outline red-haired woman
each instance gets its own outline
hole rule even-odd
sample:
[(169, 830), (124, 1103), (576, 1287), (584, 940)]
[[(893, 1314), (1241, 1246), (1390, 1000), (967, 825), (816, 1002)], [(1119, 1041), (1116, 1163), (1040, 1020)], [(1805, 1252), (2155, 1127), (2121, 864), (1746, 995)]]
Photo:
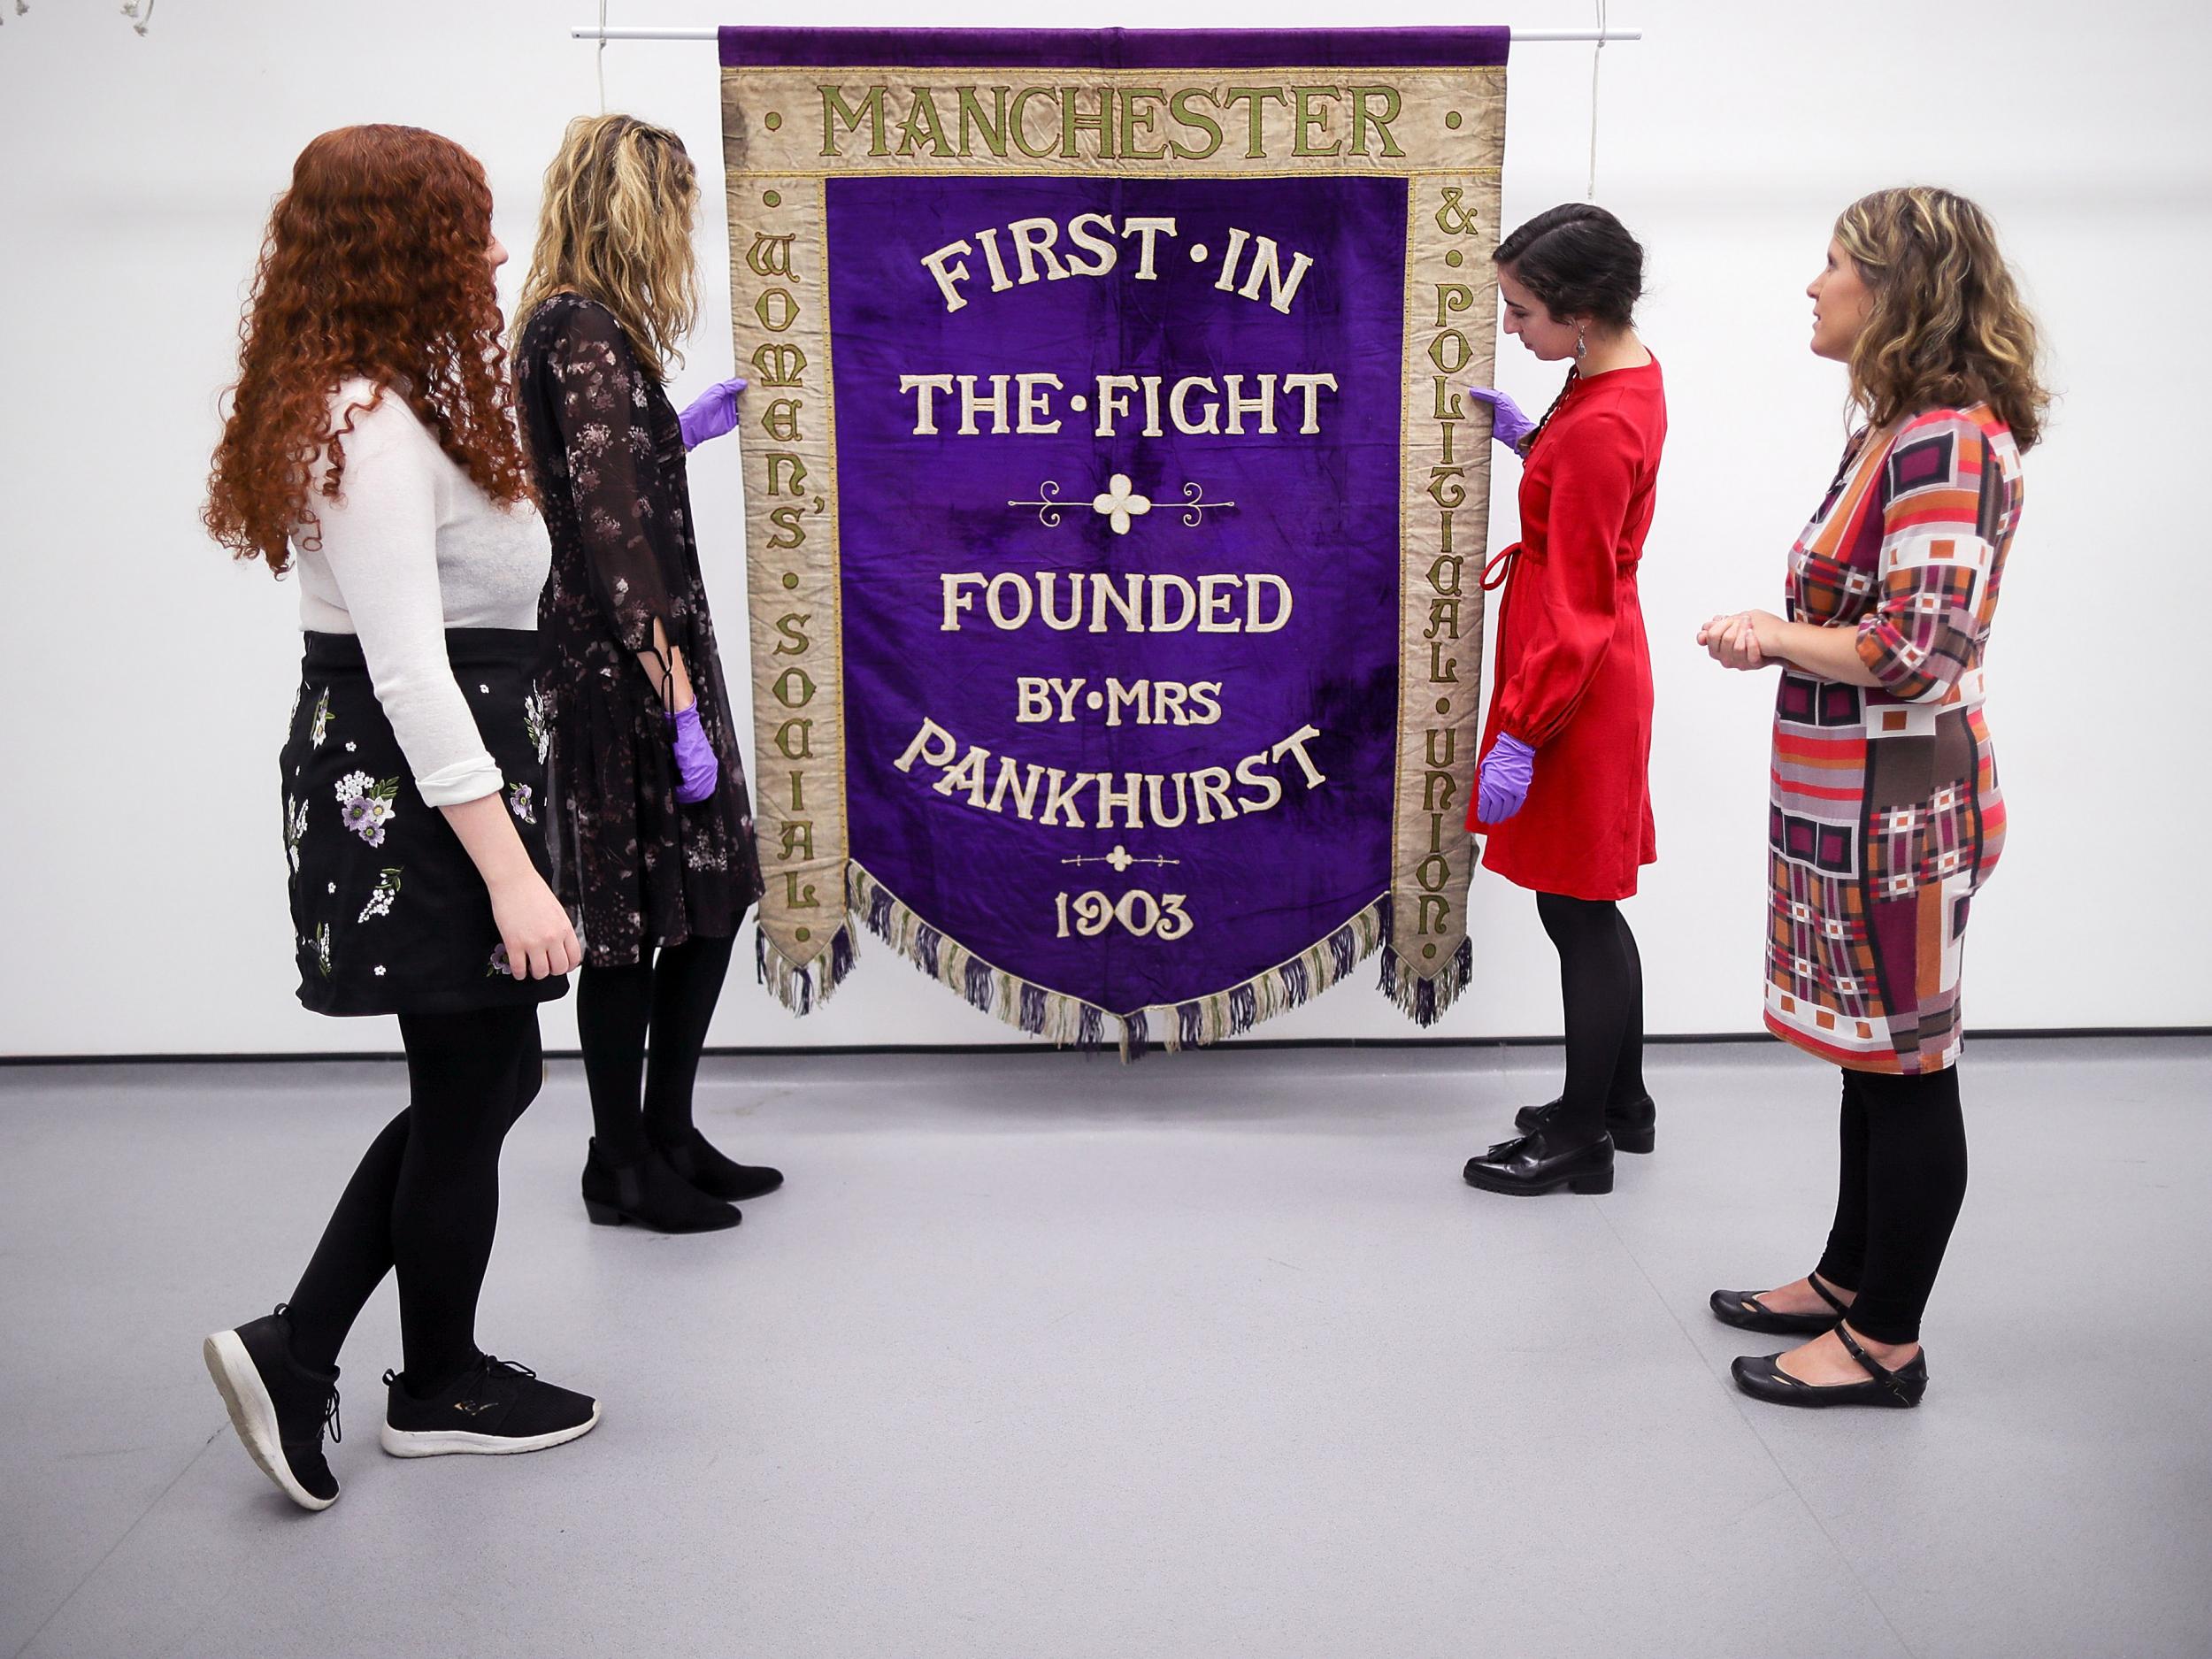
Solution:
[(491, 232), (491, 199), (480, 165), (451, 142), (416, 128), (370, 125), (325, 133), (303, 150), (270, 221), (242, 337), (239, 378), (211, 475), (207, 527), (238, 556), (298, 572), (305, 646), (301, 687), (280, 767), (301, 1002), (332, 1016), (396, 1014), (409, 1065), (409, 1100), (361, 1159), (287, 1305), (205, 1341), (205, 1357), (243, 1446), (287, 1496), (310, 1510), (328, 1507), (339, 1491), (322, 1451), (325, 1427), (337, 1434), (337, 1355), (354, 1318), (388, 1269), (396, 1271), (405, 1370), (389, 1372), (382, 1447), (397, 1456), (529, 1451), (577, 1438), (597, 1423), (597, 1402), (479, 1351), (473, 1318), (496, 1225), (500, 1146), (541, 1080), (537, 1004), (562, 994), (580, 953), (569, 920), (549, 887), (538, 814), (545, 734), (533, 683), (537, 600), (549, 566), (548, 533), (529, 494), (503, 351), (493, 273), (507, 255)]

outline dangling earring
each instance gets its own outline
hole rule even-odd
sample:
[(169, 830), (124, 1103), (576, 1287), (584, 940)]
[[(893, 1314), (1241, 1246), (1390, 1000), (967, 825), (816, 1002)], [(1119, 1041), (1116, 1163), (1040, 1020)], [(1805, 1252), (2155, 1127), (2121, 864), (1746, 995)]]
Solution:
[(1575, 354), (1578, 365), (1586, 355), (1586, 339), (1585, 331), (1586, 325), (1578, 324), (1578, 338)]

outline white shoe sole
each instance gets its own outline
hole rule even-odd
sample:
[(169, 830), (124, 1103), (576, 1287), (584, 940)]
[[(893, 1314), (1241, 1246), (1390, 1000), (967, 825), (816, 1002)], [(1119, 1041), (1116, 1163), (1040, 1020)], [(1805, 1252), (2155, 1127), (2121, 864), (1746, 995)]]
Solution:
[(282, 1451), (274, 1404), (251, 1358), (234, 1331), (222, 1331), (205, 1338), (203, 1349), (205, 1364), (223, 1399), (237, 1438), (257, 1466), (295, 1503), (310, 1511), (325, 1510), (336, 1498), (319, 1498), (307, 1492), (292, 1474)]
[(380, 1427), (380, 1440), (383, 1450), (392, 1456), (415, 1458), (452, 1455), (514, 1455), (538, 1451), (572, 1441), (591, 1432), (600, 1420), (601, 1409), (595, 1400), (590, 1417), (580, 1425), (539, 1436), (517, 1438), (457, 1431), (399, 1431), (386, 1421)]

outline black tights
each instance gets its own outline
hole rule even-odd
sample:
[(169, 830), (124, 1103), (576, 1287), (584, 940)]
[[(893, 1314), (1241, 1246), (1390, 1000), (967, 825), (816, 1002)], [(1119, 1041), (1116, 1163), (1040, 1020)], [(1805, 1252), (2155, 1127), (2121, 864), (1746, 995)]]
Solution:
[(694, 937), (682, 944), (661, 949), (656, 959), (618, 967), (584, 966), (579, 974), (577, 1004), (579, 1033), (599, 1149), (611, 1162), (629, 1164), (645, 1155), (649, 1139), (664, 1145), (682, 1141), (693, 1127), (693, 1088), (708, 1029), (731, 960), (734, 939)]
[(1632, 933), (1617, 904), (1538, 893), (1539, 918), (1559, 953), (1565, 1033), (1565, 1082), (1555, 1128), (1563, 1141), (1578, 1144), (1602, 1133), (1605, 1108), (1632, 1106), (1647, 1094), (1641, 1070), (1644, 1023), (1640, 956)]
[(288, 1307), (295, 1356), (311, 1369), (331, 1369), (350, 1326), (388, 1269), (396, 1271), (406, 1379), (411, 1392), (434, 1394), (477, 1359), (473, 1317), (498, 1219), (498, 1160), (504, 1137), (540, 1091), (542, 1060), (534, 1005), (398, 1016), (409, 1071), (410, 1103), (376, 1136), (349, 1181)]
[(1858, 1292), (1847, 1318), (1852, 1330), (1879, 1342), (1917, 1342), (1922, 1318), (1966, 1190), (1969, 1164), (1956, 1069), (1909, 1076), (1846, 1071), (1843, 1074), (1839, 1194), (1833, 1227), (1816, 1273), (1834, 1288)]

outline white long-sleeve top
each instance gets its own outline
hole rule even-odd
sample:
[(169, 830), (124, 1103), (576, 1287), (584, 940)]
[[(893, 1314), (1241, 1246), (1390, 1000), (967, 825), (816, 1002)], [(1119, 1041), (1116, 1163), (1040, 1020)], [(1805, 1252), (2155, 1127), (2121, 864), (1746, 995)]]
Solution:
[[(534, 503), (503, 507), (489, 498), (445, 452), (398, 394), (388, 391), (379, 407), (354, 414), (352, 430), (344, 435), (341, 501), (332, 503), (319, 493), (326, 457), (318, 460), (309, 503), (319, 521), (319, 546), (309, 549), (294, 538), (303, 628), (358, 637), (373, 687), (426, 804), (456, 805), (498, 792), (504, 784), (451, 670), (443, 637), (446, 628), (536, 629), (539, 597), (549, 571), (550, 546), (543, 521)], [(343, 383), (331, 403), (336, 425), (348, 405), (369, 403), (377, 388), (365, 379)]]

